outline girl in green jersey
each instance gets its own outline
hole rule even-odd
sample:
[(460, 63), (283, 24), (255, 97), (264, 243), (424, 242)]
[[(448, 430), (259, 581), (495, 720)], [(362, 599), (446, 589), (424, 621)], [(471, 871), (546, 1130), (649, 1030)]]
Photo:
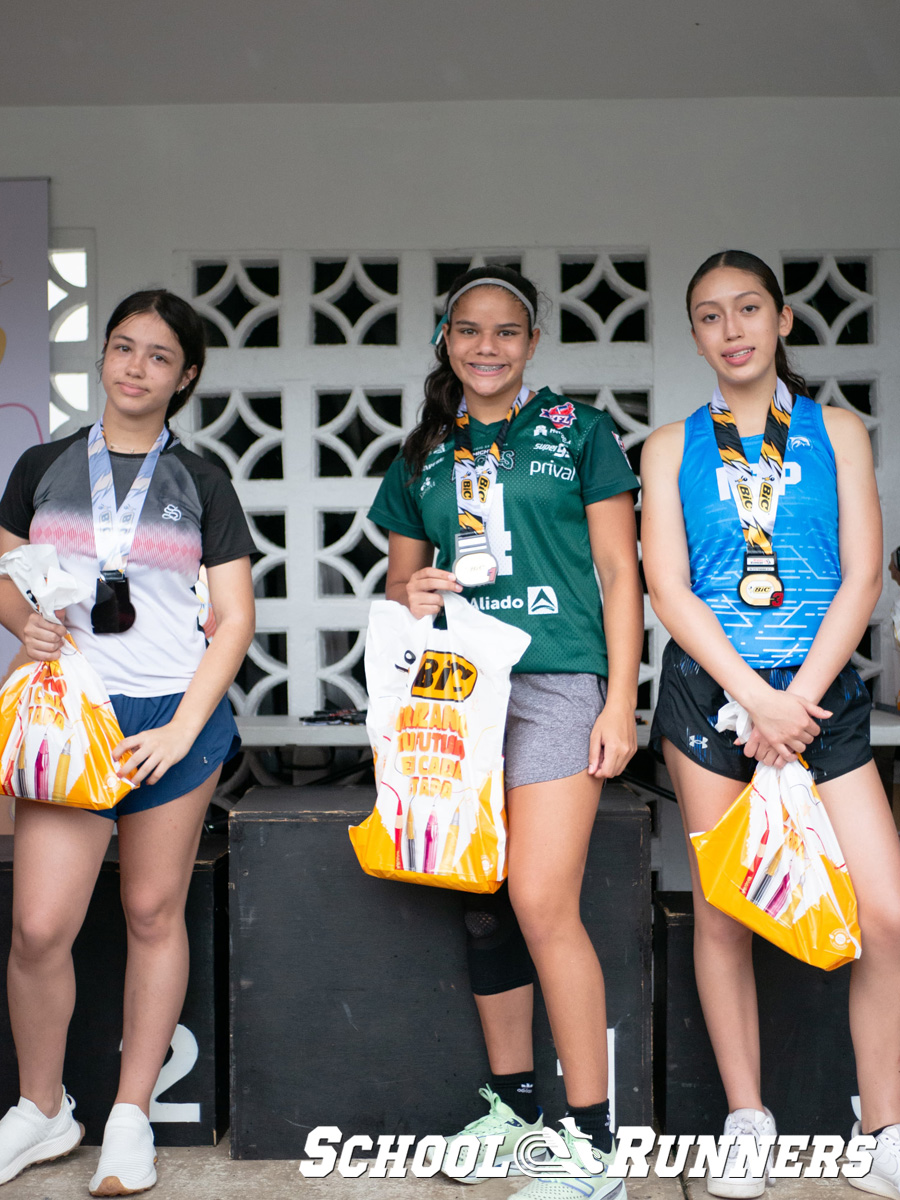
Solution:
[[(462, 1132), (481, 1138), (503, 1136), (496, 1162), (510, 1161), (518, 1138), (543, 1126), (535, 1101), (532, 1044), (532, 961), (537, 970), (565, 1080), (569, 1114), (562, 1135), (571, 1141), (579, 1131), (591, 1139), (597, 1173), (581, 1182), (597, 1200), (624, 1197), (624, 1185), (605, 1174), (613, 1149), (609, 1125), (604, 982), (600, 965), (580, 918), (579, 899), (588, 845), (603, 781), (620, 773), (636, 750), (635, 707), (643, 624), (632, 492), (637, 484), (609, 416), (593, 408), (523, 386), (523, 374), (539, 343), (536, 288), (517, 272), (498, 266), (468, 271), (451, 286), (421, 418), (382, 485), (370, 516), (390, 532), (386, 594), (420, 617), (439, 614), (445, 591), (462, 592), (479, 607), (532, 632), (532, 644), (512, 677), (507, 724), (506, 774), (509, 839), (509, 884), (494, 897), (471, 896), (467, 913), (470, 974), (491, 1064), (491, 1086), (481, 1090), (491, 1109)], [(472, 574), (455, 539), (460, 529), (453, 460), (464, 438), (479, 473), (493, 465), (491, 506), (485, 520), (487, 554), (497, 574), (489, 581)], [(556, 1181), (536, 1179), (518, 1195), (548, 1200)], [(602, 610), (593, 566), (603, 587)], [(477, 1182), (483, 1151), (469, 1182)]]

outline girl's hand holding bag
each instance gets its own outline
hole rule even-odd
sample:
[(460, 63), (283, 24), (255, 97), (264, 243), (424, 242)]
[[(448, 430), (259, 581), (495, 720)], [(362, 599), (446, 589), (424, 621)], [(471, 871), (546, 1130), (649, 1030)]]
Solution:
[[(112, 808), (134, 785), (119, 776), (111, 752), (124, 738), (102, 681), (67, 633), (59, 661), (32, 662), (14, 672), (0, 691), (0, 794), (96, 810)], [(87, 598), (91, 591), (61, 569), (53, 546), (23, 545), (0, 557), (0, 576), (9, 576), (32, 606), (49, 622), (59, 623), (55, 611)], [(119, 766), (131, 756), (122, 756)]]
[[(806, 765), (801, 760), (777, 769), (759, 764), (751, 781), (712, 830), (690, 835), (697, 855), (704, 896), (710, 903), (799, 959), (829, 971), (861, 956), (856, 896), (832, 826)], [(732, 700), (718, 712), (717, 730), (734, 729), (744, 741), (751, 727), (748, 713)]]
[(528, 634), (482, 612), (454, 593), (445, 594), (446, 629), (435, 628), (431, 617), (416, 620), (405, 606), (393, 601), (375, 601), (370, 610), (365, 659), (369, 703), (367, 723), (375, 764), (377, 799), (373, 813), (349, 834), (362, 868), (371, 875), (473, 892), (496, 892), (506, 875), (506, 826), (503, 785), (503, 745), (511, 668), (521, 657), (531, 640)]

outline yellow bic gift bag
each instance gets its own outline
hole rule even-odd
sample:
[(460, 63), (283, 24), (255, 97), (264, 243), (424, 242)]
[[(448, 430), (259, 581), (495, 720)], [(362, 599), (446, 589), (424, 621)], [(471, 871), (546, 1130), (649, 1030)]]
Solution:
[[(117, 775), (111, 751), (124, 738), (102, 681), (75, 645), (68, 634), (58, 661), (29, 663), (13, 673), (0, 692), (0, 794), (96, 810), (111, 808), (131, 790), (133, 784)], [(26, 598), (47, 620), (56, 621), (55, 610), (87, 598), (89, 589), (60, 569), (54, 547), (25, 545), (0, 557), (0, 576), (8, 575)]]
[(456, 594), (445, 594), (446, 629), (435, 628), (431, 618), (414, 619), (407, 608), (393, 601), (375, 601), (370, 610), (365, 662), (369, 702), (367, 725), (375, 762), (377, 799), (374, 811), (362, 824), (348, 831), (359, 861), (365, 872), (380, 877), (475, 892), (496, 892), (506, 875), (506, 824), (504, 808), (502, 756), (511, 667), (520, 659), (531, 640), (528, 634), (479, 611)]
[[(834, 831), (807, 767), (798, 761), (781, 769), (758, 765), (752, 780), (712, 830), (690, 835), (697, 855), (703, 894), (711, 904), (799, 959), (829, 971), (857, 958), (861, 951), (855, 892)], [(720, 709), (717, 729), (735, 728), (743, 739), (751, 727), (746, 712), (734, 701)]]

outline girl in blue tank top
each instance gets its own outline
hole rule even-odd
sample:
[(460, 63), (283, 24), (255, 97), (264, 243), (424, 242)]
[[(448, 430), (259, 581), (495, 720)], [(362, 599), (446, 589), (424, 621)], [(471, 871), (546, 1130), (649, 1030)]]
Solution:
[[(849, 662), (881, 592), (881, 518), (869, 439), (860, 418), (841, 408), (819, 406), (805, 396), (806, 384), (788, 365), (782, 339), (791, 331), (793, 315), (770, 268), (753, 254), (728, 250), (705, 261), (689, 283), (687, 305), (694, 343), (717, 376), (714, 398), (684, 421), (660, 428), (647, 440), (642, 459), (644, 565), (653, 608), (672, 637), (665, 651), (651, 742), (663, 755), (675, 788), (686, 832), (711, 829), (736, 799), (758, 762), (779, 767), (803, 754), (816, 780), (855, 886), (864, 951), (852, 968), (852, 1029), (861, 1104), (860, 1132), (877, 1136), (870, 1172), (848, 1182), (865, 1191), (900, 1200), (900, 842), (868, 745), (869, 696)], [(695, 913), (695, 965), (698, 990), (729, 1106), (724, 1132), (762, 1137), (777, 1130), (760, 1094), (759, 1029), (749, 930), (706, 902), (700, 884), (695, 854), (688, 838)], [(723, 1171), (707, 1178), (710, 1195), (752, 1198), (764, 1194), (767, 1171), (754, 1175), (732, 1152)], [(750, 713), (753, 730), (743, 746), (713, 728), (726, 691)]]

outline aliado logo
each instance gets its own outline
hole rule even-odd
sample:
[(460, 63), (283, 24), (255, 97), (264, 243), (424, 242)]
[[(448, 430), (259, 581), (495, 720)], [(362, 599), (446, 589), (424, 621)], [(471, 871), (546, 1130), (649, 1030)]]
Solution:
[(555, 590), (550, 586), (527, 587), (527, 611), (529, 615), (557, 614), (560, 610)]

